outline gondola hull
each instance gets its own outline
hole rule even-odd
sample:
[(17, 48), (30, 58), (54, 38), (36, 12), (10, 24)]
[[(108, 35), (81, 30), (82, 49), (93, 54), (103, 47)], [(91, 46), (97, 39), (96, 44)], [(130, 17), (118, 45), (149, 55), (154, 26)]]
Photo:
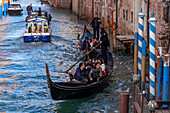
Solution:
[[(108, 75), (104, 78), (103, 79), (103, 80), (89, 84), (76, 83), (66, 82), (64, 83), (60, 82), (56, 83), (52, 82), (50, 78), (48, 78), (48, 83), (50, 90), (51, 98), (54, 100), (62, 100), (73, 99), (87, 97), (99, 92), (101, 92), (105, 87), (109, 85), (108, 82), (109, 77), (110, 79), (111, 74), (111, 72), (109, 73), (110, 75)], [(113, 70), (109, 70), (111, 71)]]

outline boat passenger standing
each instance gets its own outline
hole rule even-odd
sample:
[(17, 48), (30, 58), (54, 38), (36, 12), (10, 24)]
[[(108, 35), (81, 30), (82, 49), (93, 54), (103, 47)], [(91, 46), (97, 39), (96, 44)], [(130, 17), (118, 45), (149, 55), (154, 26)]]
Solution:
[(72, 81), (79, 82), (87, 82), (88, 81), (86, 77), (85, 78), (85, 73), (84, 69), (85, 67), (84, 63), (80, 63), (78, 68), (76, 70), (74, 78)]
[[(100, 18), (99, 18), (97, 13), (96, 13), (94, 18), (93, 18), (91, 22), (88, 26), (92, 25), (93, 29), (93, 33), (94, 33), (93, 39), (95, 39), (95, 37), (98, 41), (99, 39), (99, 30), (101, 22)], [(97, 39), (96, 37), (96, 31), (97, 32)]]
[(101, 45), (101, 50), (104, 61), (105, 65), (107, 65), (107, 52), (106, 54), (108, 43), (108, 37), (106, 32), (102, 26), (101, 31), (101, 37), (100, 41)]
[(33, 12), (32, 5), (32, 4), (28, 5), (26, 9), (29, 16), (31, 13), (32, 10)]
[(38, 14), (38, 16), (41, 16), (41, 7), (39, 7)]

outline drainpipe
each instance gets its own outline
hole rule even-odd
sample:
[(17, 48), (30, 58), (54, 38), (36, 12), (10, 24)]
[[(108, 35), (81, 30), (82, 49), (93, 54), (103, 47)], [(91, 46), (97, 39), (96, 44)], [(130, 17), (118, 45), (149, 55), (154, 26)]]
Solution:
[(92, 0), (92, 19), (94, 16), (94, 0)]
[(118, 27), (118, 0), (116, 0), (116, 30)]
[[(149, 46), (149, 22), (147, 21), (147, 49)], [(147, 20), (150, 20), (149, 19), (149, 4), (150, 0), (148, 0), (147, 3)]]

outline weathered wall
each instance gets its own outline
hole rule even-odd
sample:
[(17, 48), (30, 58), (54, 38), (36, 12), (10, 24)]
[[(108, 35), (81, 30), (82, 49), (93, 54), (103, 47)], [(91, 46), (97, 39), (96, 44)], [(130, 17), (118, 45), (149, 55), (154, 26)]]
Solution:
[(78, 14), (78, 0), (72, 0), (72, 11), (77, 14)]
[(133, 0), (127, 0), (129, 1), (125, 0), (121, 0), (119, 1), (118, 2), (118, 29), (121, 33), (126, 34), (133, 34), (134, 32), (134, 21), (133, 12), (134, 14), (133, 7)]
[(51, 5), (55, 7), (60, 8), (70, 9), (72, 5), (71, 2), (73, 0), (48, 0), (50, 4)]
[(158, 39), (161, 38), (162, 34), (159, 33), (162, 32), (166, 32), (167, 29), (170, 29), (170, 25), (169, 27), (168, 23), (165, 22), (163, 18), (163, 8), (165, 5), (165, 3), (160, 3), (160, 1), (154, 0), (150, 0), (150, 4), (149, 7), (150, 5), (150, 10), (149, 15), (151, 16), (152, 11), (154, 11), (154, 14), (156, 15), (154, 15), (157, 21), (156, 24), (156, 40), (157, 44), (156, 42), (156, 47), (161, 46), (167, 47), (167, 42), (169, 41), (164, 41), (166, 40), (162, 41)]

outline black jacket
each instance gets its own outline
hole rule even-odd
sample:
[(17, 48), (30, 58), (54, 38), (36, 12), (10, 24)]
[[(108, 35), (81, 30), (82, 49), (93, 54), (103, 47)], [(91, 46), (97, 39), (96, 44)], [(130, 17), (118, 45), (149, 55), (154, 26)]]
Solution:
[(85, 78), (84, 75), (85, 77), (85, 73), (83, 69), (82, 71), (79, 67), (76, 69), (75, 76), (74, 78), (79, 81)]
[(93, 28), (99, 28), (101, 23), (100, 21), (99, 23), (100, 18), (96, 17), (98, 18), (94, 17), (90, 24), (90, 26), (91, 24)]
[(101, 32), (101, 36), (100, 41), (102, 41), (101, 47), (102, 46), (109, 46), (107, 33), (105, 32), (107, 31), (103, 30)]

